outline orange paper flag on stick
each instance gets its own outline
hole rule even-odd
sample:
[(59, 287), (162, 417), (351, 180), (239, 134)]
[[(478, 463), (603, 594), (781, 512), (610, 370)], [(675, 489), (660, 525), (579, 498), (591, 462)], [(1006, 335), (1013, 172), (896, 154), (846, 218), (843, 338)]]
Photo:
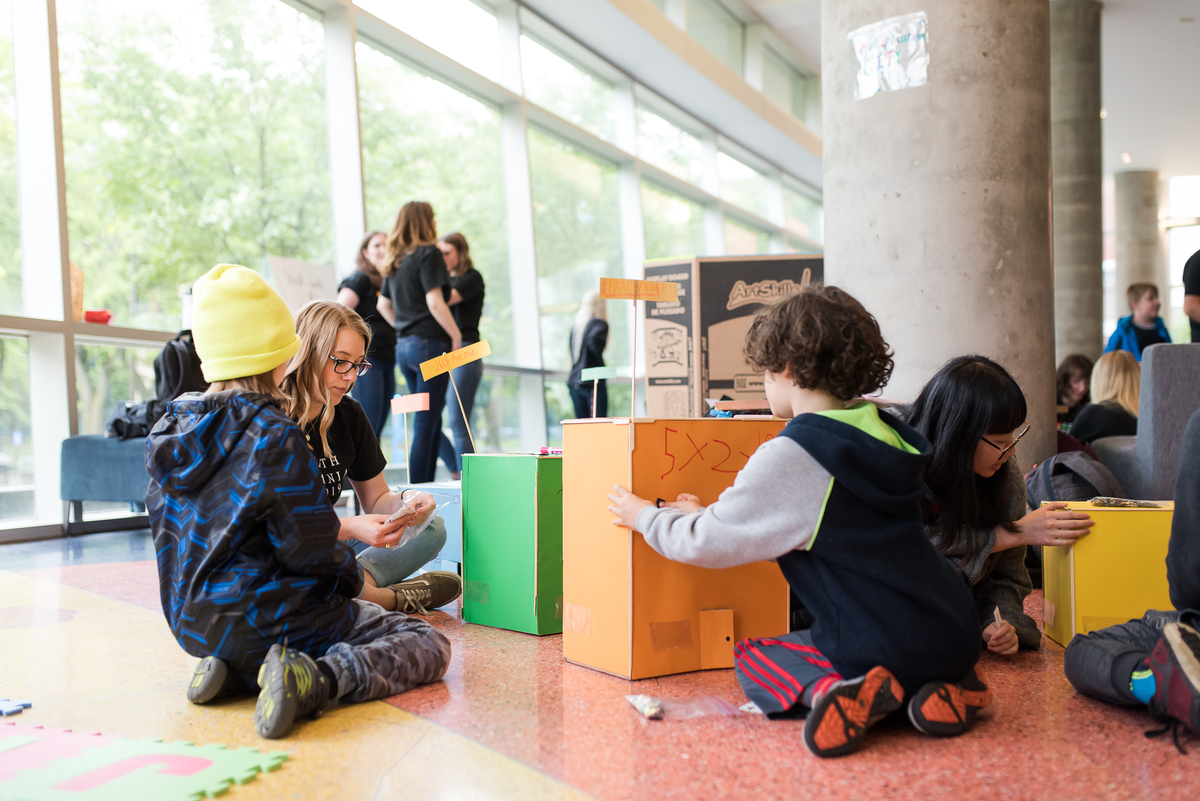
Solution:
[(420, 364), (423, 379), (427, 381), (433, 377), (450, 371), (455, 368), (482, 358), (491, 354), (490, 347), (487, 340), (482, 340), (471, 345), (449, 353), (443, 354)]
[(429, 410), (429, 393), (425, 392), (423, 393), (416, 393), (403, 396), (398, 395), (394, 397), (391, 402), (391, 406), (392, 414), (404, 414)]
[(678, 285), (674, 282), (651, 281), (643, 280), (608, 278), (601, 277), (600, 282), (600, 294), (601, 298), (670, 302), (678, 302)]

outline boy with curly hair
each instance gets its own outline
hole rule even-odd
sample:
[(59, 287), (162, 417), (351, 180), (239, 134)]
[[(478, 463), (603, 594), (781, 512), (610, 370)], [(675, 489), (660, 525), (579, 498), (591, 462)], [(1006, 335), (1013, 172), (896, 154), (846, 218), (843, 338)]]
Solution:
[(791, 420), (778, 437), (760, 446), (718, 501), (705, 509), (690, 494), (660, 508), (618, 486), (610, 496), (616, 524), (636, 529), (665, 558), (711, 568), (725, 568), (762, 560), (776, 560), (797, 597), (816, 619), (811, 629), (736, 644), (736, 673), (745, 692), (768, 717), (807, 712), (804, 741), (817, 756), (838, 756), (858, 749), (869, 726), (908, 703), (908, 716), (919, 730), (930, 735), (961, 735), (991, 698), (975, 666), (981, 649), (974, 603), (964, 579), (935, 550), (925, 536), (920, 505), (921, 476), (931, 448), (917, 432), (870, 403), (849, 400), (882, 388), (892, 371), (891, 353), (874, 318), (851, 296), (837, 287), (817, 285), (758, 312), (746, 337), (747, 361), (764, 371), (767, 396), (774, 415)]

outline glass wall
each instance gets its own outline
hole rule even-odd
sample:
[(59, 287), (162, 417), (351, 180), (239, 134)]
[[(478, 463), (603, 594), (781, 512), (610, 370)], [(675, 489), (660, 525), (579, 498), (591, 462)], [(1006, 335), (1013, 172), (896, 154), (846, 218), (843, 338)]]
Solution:
[(497, 27), (495, 16), (481, 6), (468, 0), (358, 0), (357, 6), (387, 22), (416, 39), (450, 57), (477, 73), (495, 81), (499, 70)]
[(741, 21), (718, 0), (688, 0), (687, 19), (687, 31), (690, 36), (739, 75), (743, 73), (744, 27)]
[(706, 252), (704, 209), (702, 205), (649, 182), (642, 182), (642, 201), (646, 259), (654, 259), (701, 254)]
[(31, 408), (28, 340), (24, 337), (0, 334), (0, 520), (27, 519), (35, 516), (33, 440), (31, 434)]
[(77, 341), (75, 359), (78, 416), (80, 434), (104, 434), (108, 422), (120, 402), (138, 403), (156, 396), (153, 362), (162, 347), (134, 347), (109, 345), (102, 342)]
[(108, 308), (116, 325), (173, 330), (181, 328), (180, 285), (189, 284), (217, 263), (230, 262), (260, 268), (267, 253), (328, 264), (333, 256), (324, 95), (324, 35), (322, 23), (276, 0), (216, 0), (163, 4), (140, 0), (61, 0), (57, 3), (70, 256), (84, 272), (84, 308)]
[(757, 170), (722, 152), (717, 155), (717, 163), (720, 180), (720, 194), (722, 199), (749, 210), (763, 218), (767, 217), (767, 187), (766, 176)]
[(823, 243), (823, 210), (820, 202), (785, 185), (783, 189), (785, 220), (785, 227), (788, 232), (804, 238), (810, 242), (819, 245)]
[(770, 233), (727, 217), (724, 223), (725, 251), (727, 255), (761, 254), (768, 253), (770, 248)]
[(11, 0), (0, 0), (0, 314), (21, 315), (24, 309), (22, 285), (18, 198), (18, 187), (15, 118), (16, 113), (14, 84)]
[(613, 141), (615, 128), (613, 90), (610, 84), (580, 68), (527, 35), (523, 35), (520, 40), (523, 84), (526, 98), (604, 140)]
[[(599, 286), (600, 276), (623, 276), (617, 167), (537, 129), (530, 129), (529, 138), (535, 242), (538, 280), (537, 295), (540, 311), (543, 367), (548, 370), (569, 370), (572, 361), (568, 343), (572, 323), (584, 293)], [(610, 333), (605, 363), (619, 365), (629, 364), (625, 304), (609, 302)]]
[(771, 47), (765, 46), (764, 51), (763, 82), (763, 94), (778, 105), (801, 120), (805, 119), (807, 96), (808, 80), (786, 60)]
[(432, 78), (366, 42), (358, 42), (357, 51), (363, 168), (368, 228), (390, 232), (400, 206), (411, 200), (426, 200), (434, 206), (439, 233), (460, 232), (467, 238), (475, 267), (483, 274), (487, 289), (480, 333), (489, 340), (494, 362), (511, 363), (515, 360), (499, 110)]
[(637, 139), (638, 154), (641, 159), (679, 178), (699, 186), (703, 178), (703, 146), (700, 139), (640, 104), (636, 111)]

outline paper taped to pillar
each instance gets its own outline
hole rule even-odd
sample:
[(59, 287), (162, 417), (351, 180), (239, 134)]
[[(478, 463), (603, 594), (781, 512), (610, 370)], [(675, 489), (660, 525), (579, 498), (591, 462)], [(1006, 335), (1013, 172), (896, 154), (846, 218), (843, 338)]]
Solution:
[(733, 666), (733, 647), (741, 638), (773, 636), (788, 630), (788, 585), (776, 563), (763, 561), (726, 569), (709, 569), (670, 561), (652, 550), (641, 534), (613, 524), (606, 494), (619, 482), (643, 498), (676, 498), (681, 491), (698, 495), (704, 505), (715, 501), (758, 447), (781, 431), (786, 421), (771, 420), (611, 418), (563, 421), (562, 507), (563, 653), (567, 660), (633, 680), (684, 672)]
[(335, 269), (332, 265), (320, 265), (271, 255), (267, 255), (267, 263), (278, 292), (294, 316), (305, 305), (314, 300), (332, 300), (336, 298), (338, 281)]
[(704, 257), (648, 262), (644, 268), (647, 279), (677, 283), (677, 302), (646, 302), (644, 312), (647, 415), (653, 417), (700, 417), (708, 413), (703, 399), (752, 400), (765, 397), (762, 375), (747, 364), (742, 353), (746, 333), (754, 314), (764, 306), (800, 292), (804, 269), (810, 269), (812, 282), (823, 280), (823, 255), (790, 255)]
[(855, 96), (858, 101), (882, 92), (926, 85), (929, 59), (927, 49), (927, 18), (925, 12), (916, 12), (891, 18), (856, 29), (847, 35), (859, 61), (859, 70), (856, 76)]

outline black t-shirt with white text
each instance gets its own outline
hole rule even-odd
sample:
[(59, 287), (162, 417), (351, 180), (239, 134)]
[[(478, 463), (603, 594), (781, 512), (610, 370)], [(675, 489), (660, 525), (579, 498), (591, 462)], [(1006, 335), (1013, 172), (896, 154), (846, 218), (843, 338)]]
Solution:
[[(1186, 262), (1183, 273), (1184, 294), (1200, 296), (1200, 251), (1196, 251)], [(1200, 342), (1200, 323), (1195, 320), (1190, 320), (1191, 342)]]
[(485, 283), (479, 271), (472, 268), (462, 275), (452, 279), (452, 284), (462, 297), (462, 301), (452, 308), (456, 322), (460, 329), (464, 343), (471, 343), (480, 341), (479, 324), (484, 303)]
[(394, 328), (399, 337), (412, 336), (440, 340), (448, 346), (452, 343), (450, 337), (430, 312), (426, 300), (426, 293), (438, 287), (442, 287), (444, 299), (450, 300), (451, 281), (441, 252), (435, 245), (419, 246), (411, 253), (403, 257), (400, 266), (384, 280), (380, 295), (391, 300), (395, 311)]
[(346, 395), (335, 408), (334, 417), (326, 434), (332, 454), (324, 454), (319, 432), (320, 415), (304, 429), (310, 446), (317, 459), (320, 473), (331, 503), (335, 502), (341, 495), (346, 476), (355, 481), (365, 481), (373, 478), (382, 472), (387, 463), (369, 421), (357, 401)]

